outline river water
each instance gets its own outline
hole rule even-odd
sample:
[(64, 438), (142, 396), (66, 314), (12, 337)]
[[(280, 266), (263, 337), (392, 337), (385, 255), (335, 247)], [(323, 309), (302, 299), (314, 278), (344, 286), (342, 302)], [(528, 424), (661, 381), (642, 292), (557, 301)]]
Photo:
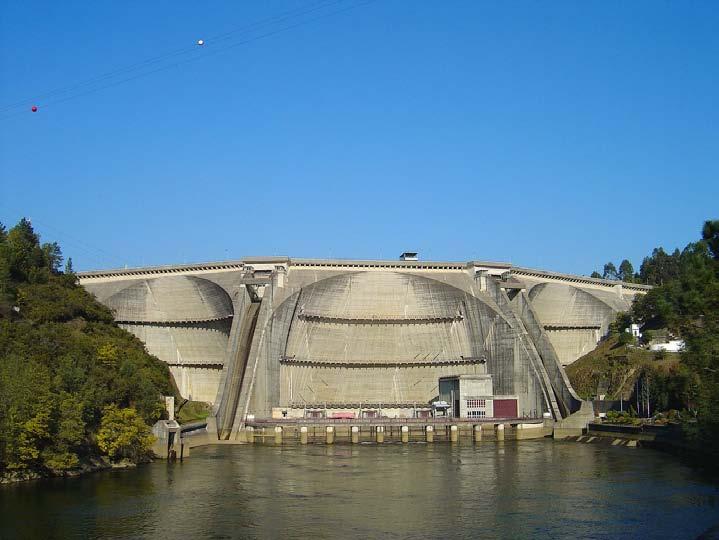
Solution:
[(670, 456), (651, 450), (540, 440), (458, 446), (444, 444), (299, 446), (215, 446), (193, 450), (192, 457), (181, 464), (156, 463), (128, 471), (109, 471), (73, 479), (60, 479), (0, 487), (0, 538), (157, 538), (180, 539), (211, 538), (609, 538), (694, 538), (719, 523), (719, 486)]

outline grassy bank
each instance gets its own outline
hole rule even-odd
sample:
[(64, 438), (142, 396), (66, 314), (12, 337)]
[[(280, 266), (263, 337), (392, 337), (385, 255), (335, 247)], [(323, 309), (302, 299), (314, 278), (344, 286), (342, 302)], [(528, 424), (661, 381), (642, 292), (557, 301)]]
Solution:
[(655, 381), (658, 386), (655, 392), (657, 394), (667, 378), (681, 376), (680, 353), (657, 353), (631, 345), (621, 344), (618, 337), (614, 334), (600, 343), (595, 350), (582, 357), (567, 367), (566, 372), (573, 386), (580, 396), (585, 399), (592, 398), (603, 392), (608, 400), (629, 399), (635, 394), (638, 379), (645, 378)]

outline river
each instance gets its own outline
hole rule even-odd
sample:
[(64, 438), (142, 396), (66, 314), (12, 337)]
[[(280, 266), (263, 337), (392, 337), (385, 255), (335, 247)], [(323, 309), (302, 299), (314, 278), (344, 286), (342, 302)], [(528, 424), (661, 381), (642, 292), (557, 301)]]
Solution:
[(475, 446), (451, 446), (446, 444), (297, 446), (215, 446), (196, 449), (185, 463), (158, 462), (132, 470), (103, 472), (79, 478), (50, 480), (0, 487), (0, 538), (94, 538), (103, 539), (126, 538), (179, 539), (212, 538), (604, 538), (694, 538), (719, 522), (719, 485), (702, 479), (702, 474), (667, 455), (651, 450), (544, 440), (488, 442)]

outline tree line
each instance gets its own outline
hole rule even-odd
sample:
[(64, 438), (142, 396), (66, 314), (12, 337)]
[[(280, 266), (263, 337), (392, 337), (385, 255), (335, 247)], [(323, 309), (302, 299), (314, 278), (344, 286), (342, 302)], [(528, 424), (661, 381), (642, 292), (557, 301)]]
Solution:
[(590, 277), (651, 285), (660, 285), (673, 280), (679, 276), (682, 259), (682, 251), (676, 249), (669, 255), (661, 246), (654, 249), (651, 255), (644, 258), (640, 267), (639, 272), (635, 272), (633, 265), (628, 259), (624, 259), (620, 262), (618, 267), (611, 261), (605, 264), (601, 273), (597, 271), (592, 272)]
[(63, 269), (63, 255), (58, 243), (42, 243), (27, 218), (8, 230), (0, 223), (0, 476), (17, 471), (48, 473), (73, 469), (98, 456), (136, 461), (145, 458), (151, 442), (148, 426), (163, 416), (162, 395), (176, 395), (167, 365), (147, 353), (142, 343), (114, 323), (112, 313), (79, 285), (69, 258)]
[(686, 342), (678, 368), (665, 380), (658, 379), (653, 383), (660, 386), (654, 392), (665, 392), (665, 403), (683, 403), (688, 405), (696, 416), (694, 435), (703, 448), (719, 455), (719, 344), (719, 220), (704, 222), (701, 239), (670, 255), (657, 248), (643, 263), (640, 273), (645, 281), (656, 286), (645, 294), (637, 296), (629, 313), (619, 315), (616, 325), (625, 327), (631, 323), (638, 323), (646, 335), (658, 329), (664, 329)]

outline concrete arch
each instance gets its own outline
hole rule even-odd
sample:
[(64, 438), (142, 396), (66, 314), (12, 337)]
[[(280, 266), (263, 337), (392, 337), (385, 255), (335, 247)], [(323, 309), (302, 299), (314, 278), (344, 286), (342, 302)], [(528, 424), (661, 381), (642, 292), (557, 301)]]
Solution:
[(115, 293), (106, 300), (105, 304), (115, 312), (115, 320), (125, 322), (155, 322), (160, 323), (219, 320), (233, 317), (232, 300), (224, 289), (211, 281), (194, 276), (168, 276), (146, 279), (132, 283)]
[[(452, 280), (444, 280), (414, 272), (400, 272), (388, 270), (340, 270), (332, 272), (326, 272), (331, 275), (313, 272), (313, 277), (309, 279), (306, 274), (302, 274), (301, 285), (293, 287), (293, 292), (309, 290), (313, 287), (323, 284), (327, 285), (345, 280), (351, 276), (360, 276), (387, 275), (400, 276), (419, 280), (430, 285), (474, 297), (497, 315), (503, 318), (507, 324), (511, 324), (505, 315), (488, 295), (478, 295), (476, 288), (472, 286), (469, 276), (463, 273), (457, 276)], [(291, 279), (294, 283), (294, 275)], [(279, 309), (279, 305), (274, 309)]]
[(573, 285), (558, 283), (541, 283), (533, 287), (528, 294), (534, 311), (545, 330), (562, 364), (567, 365), (594, 349), (599, 340), (607, 334), (609, 326), (618, 312), (629, 309), (630, 303), (626, 298), (611, 291), (586, 290)]
[(172, 375), (182, 396), (196, 400), (210, 402), (214, 401), (224, 364), (232, 319), (234, 312), (231, 299), (224, 289), (211, 281), (194, 276), (163, 276), (133, 281), (107, 299), (105, 304), (113, 310), (119, 325), (136, 336), (144, 342), (148, 351), (169, 365)]
[(502, 314), (481, 300), (453, 286), (422, 276), (391, 272), (353, 272), (318, 281), (302, 289), (290, 327), (284, 355), (339, 363), (365, 361), (410, 362), (421, 354), (424, 360), (446, 361), (485, 354), (485, 328), (490, 320), (498, 319), (507, 324)]
[[(242, 422), (245, 414), (268, 415), (271, 408), (299, 402), (338, 402), (342, 399), (369, 402), (426, 403), (437, 394), (435, 387), (440, 375), (492, 373), (496, 395), (518, 395), (521, 410), (528, 414), (539, 414), (548, 409), (540, 378), (534, 367), (540, 361), (531, 357), (532, 352), (521, 345), (521, 329), (494, 305), (491, 297), (481, 298), (444, 282), (410, 273), (373, 271), (369, 272), (344, 272), (285, 293), (274, 309), (271, 292), (266, 290), (246, 369), (235, 426)], [(354, 366), (351, 374), (337, 375)], [(390, 386), (384, 374), (393, 381)]]

